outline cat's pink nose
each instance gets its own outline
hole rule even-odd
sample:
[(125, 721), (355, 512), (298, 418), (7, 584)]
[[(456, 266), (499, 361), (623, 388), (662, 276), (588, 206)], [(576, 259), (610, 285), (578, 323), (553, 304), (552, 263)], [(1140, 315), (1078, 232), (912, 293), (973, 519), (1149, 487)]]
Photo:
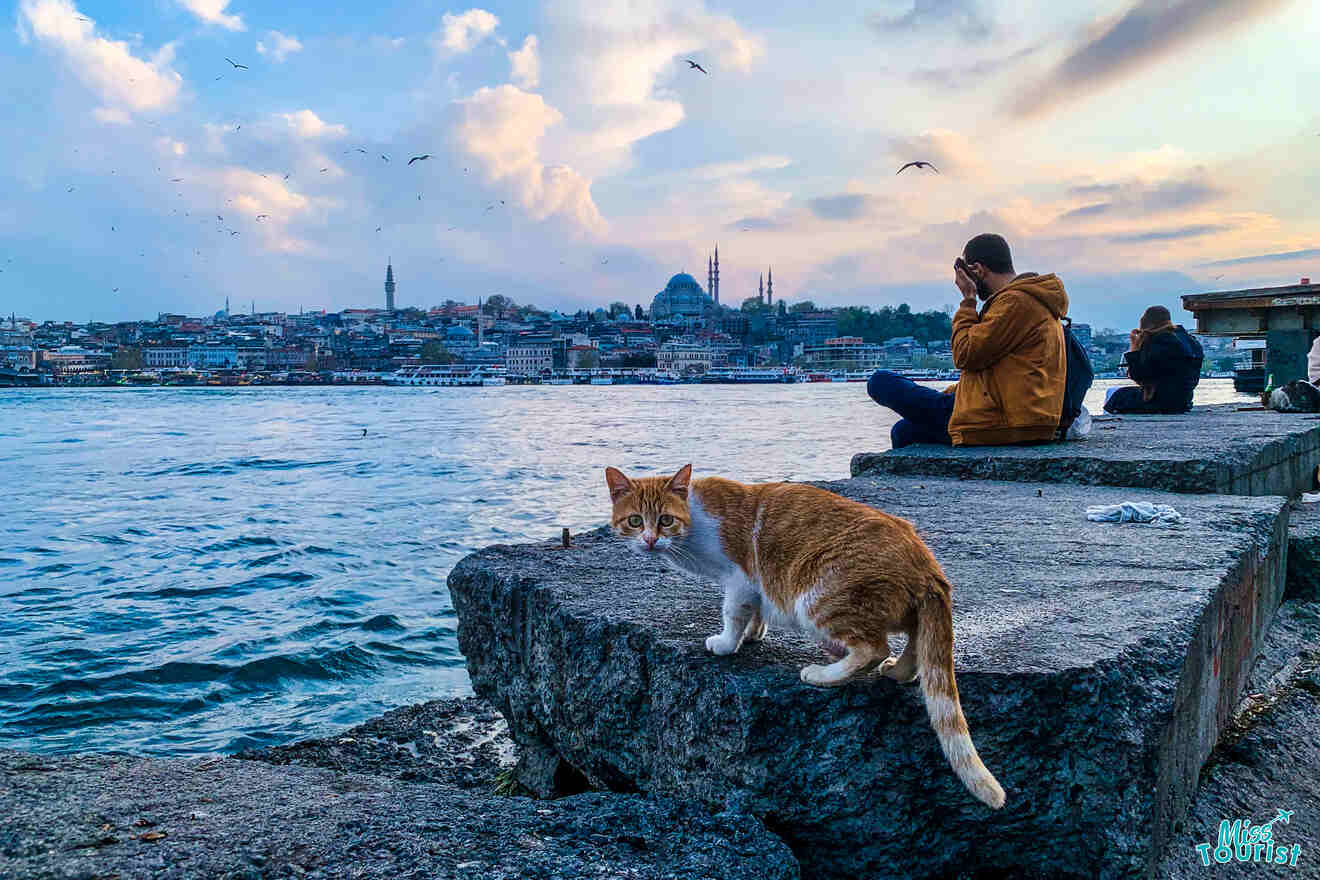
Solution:
[(646, 543), (649, 549), (653, 550), (658, 538), (658, 534), (648, 533), (643, 533), (643, 539)]

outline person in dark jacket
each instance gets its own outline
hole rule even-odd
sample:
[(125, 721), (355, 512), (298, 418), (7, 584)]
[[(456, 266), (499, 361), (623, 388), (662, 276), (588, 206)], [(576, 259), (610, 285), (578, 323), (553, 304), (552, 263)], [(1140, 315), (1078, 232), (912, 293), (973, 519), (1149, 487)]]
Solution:
[(1151, 306), (1142, 316), (1139, 328), (1130, 332), (1130, 350), (1123, 355), (1129, 378), (1139, 383), (1137, 387), (1130, 386), (1113, 389), (1104, 406), (1106, 412), (1118, 414), (1162, 413), (1182, 413), (1191, 410), (1194, 390), (1199, 381), (1204, 356), (1200, 343), (1181, 326), (1173, 324), (1169, 310), (1162, 306)]

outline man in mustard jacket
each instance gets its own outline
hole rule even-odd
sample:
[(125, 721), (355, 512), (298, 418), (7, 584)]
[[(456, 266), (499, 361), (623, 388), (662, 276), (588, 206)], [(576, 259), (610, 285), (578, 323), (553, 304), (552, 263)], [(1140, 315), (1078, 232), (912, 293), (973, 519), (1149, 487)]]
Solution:
[(1057, 276), (1014, 272), (1009, 246), (1002, 236), (984, 233), (971, 239), (964, 248), (961, 266), (955, 269), (955, 283), (964, 297), (952, 321), (953, 364), (961, 370), (961, 380), (942, 394), (889, 371), (877, 371), (868, 382), (868, 393), (876, 402), (895, 410), (903, 418), (890, 430), (893, 449), (920, 442), (964, 446), (1024, 444), (1053, 441), (1061, 418), (1066, 378), (1066, 351), (1061, 318), (1068, 313), (1068, 297)]

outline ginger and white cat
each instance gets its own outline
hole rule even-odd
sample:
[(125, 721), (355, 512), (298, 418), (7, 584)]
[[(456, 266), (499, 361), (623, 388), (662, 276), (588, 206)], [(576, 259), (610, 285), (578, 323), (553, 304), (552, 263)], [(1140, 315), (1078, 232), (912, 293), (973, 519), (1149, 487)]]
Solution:
[[(654, 552), (669, 565), (723, 585), (723, 631), (706, 639), (706, 648), (717, 655), (734, 654), (745, 640), (761, 640), (770, 626), (800, 631), (819, 641), (837, 659), (828, 665), (810, 665), (801, 670), (802, 681), (819, 686), (836, 686), (874, 669), (902, 683), (919, 677), (930, 721), (953, 771), (973, 795), (994, 809), (1004, 806), (1004, 790), (982, 763), (971, 740), (960, 704), (954, 673), (951, 584), (909, 522), (818, 488), (795, 483), (748, 484), (712, 477), (692, 481), (690, 464), (672, 476), (630, 479), (614, 467), (605, 470), (613, 505), (612, 528), (638, 552)], [(909, 637), (901, 657), (890, 657), (889, 633), (903, 632)]]

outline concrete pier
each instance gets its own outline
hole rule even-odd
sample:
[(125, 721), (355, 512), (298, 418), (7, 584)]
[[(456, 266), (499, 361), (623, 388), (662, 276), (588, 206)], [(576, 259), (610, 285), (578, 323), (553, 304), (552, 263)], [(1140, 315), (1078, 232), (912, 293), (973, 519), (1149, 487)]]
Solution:
[(859, 453), (851, 460), (851, 474), (916, 475), (980, 480), (1035, 481), (1148, 488), (1175, 492), (1294, 496), (1312, 489), (1320, 459), (1320, 414), (1287, 414), (1230, 404), (1195, 408), (1189, 413), (1177, 415), (1100, 416), (1087, 440), (1026, 447), (942, 447), (921, 445), (880, 453)]
[(579, 536), (570, 550), (547, 544), (491, 547), (461, 561), (448, 580), (475, 689), (503, 713), (520, 751), (557, 757), (599, 788), (700, 800), (713, 809), (732, 804), (753, 811), (791, 846), (807, 877), (942, 878), (970, 868), (1023, 876), (1110, 878), (1151, 875), (1196, 787), (1198, 772), (1231, 718), (1284, 587), (1286, 508), (1283, 498), (1143, 494), (1179, 508), (1187, 523), (1171, 528), (1086, 522), (1084, 506), (1127, 499), (1131, 492), (1113, 488), (887, 477), (855, 479), (823, 486), (913, 521), (954, 583), (957, 680), (974, 742), (1008, 793), (1007, 807), (994, 813), (972, 799), (952, 775), (931, 731), (917, 686), (869, 677), (834, 691), (802, 685), (797, 671), (825, 655), (796, 637), (779, 632), (731, 657), (713, 657), (702, 641), (719, 628), (719, 590), (638, 558), (602, 531)]

